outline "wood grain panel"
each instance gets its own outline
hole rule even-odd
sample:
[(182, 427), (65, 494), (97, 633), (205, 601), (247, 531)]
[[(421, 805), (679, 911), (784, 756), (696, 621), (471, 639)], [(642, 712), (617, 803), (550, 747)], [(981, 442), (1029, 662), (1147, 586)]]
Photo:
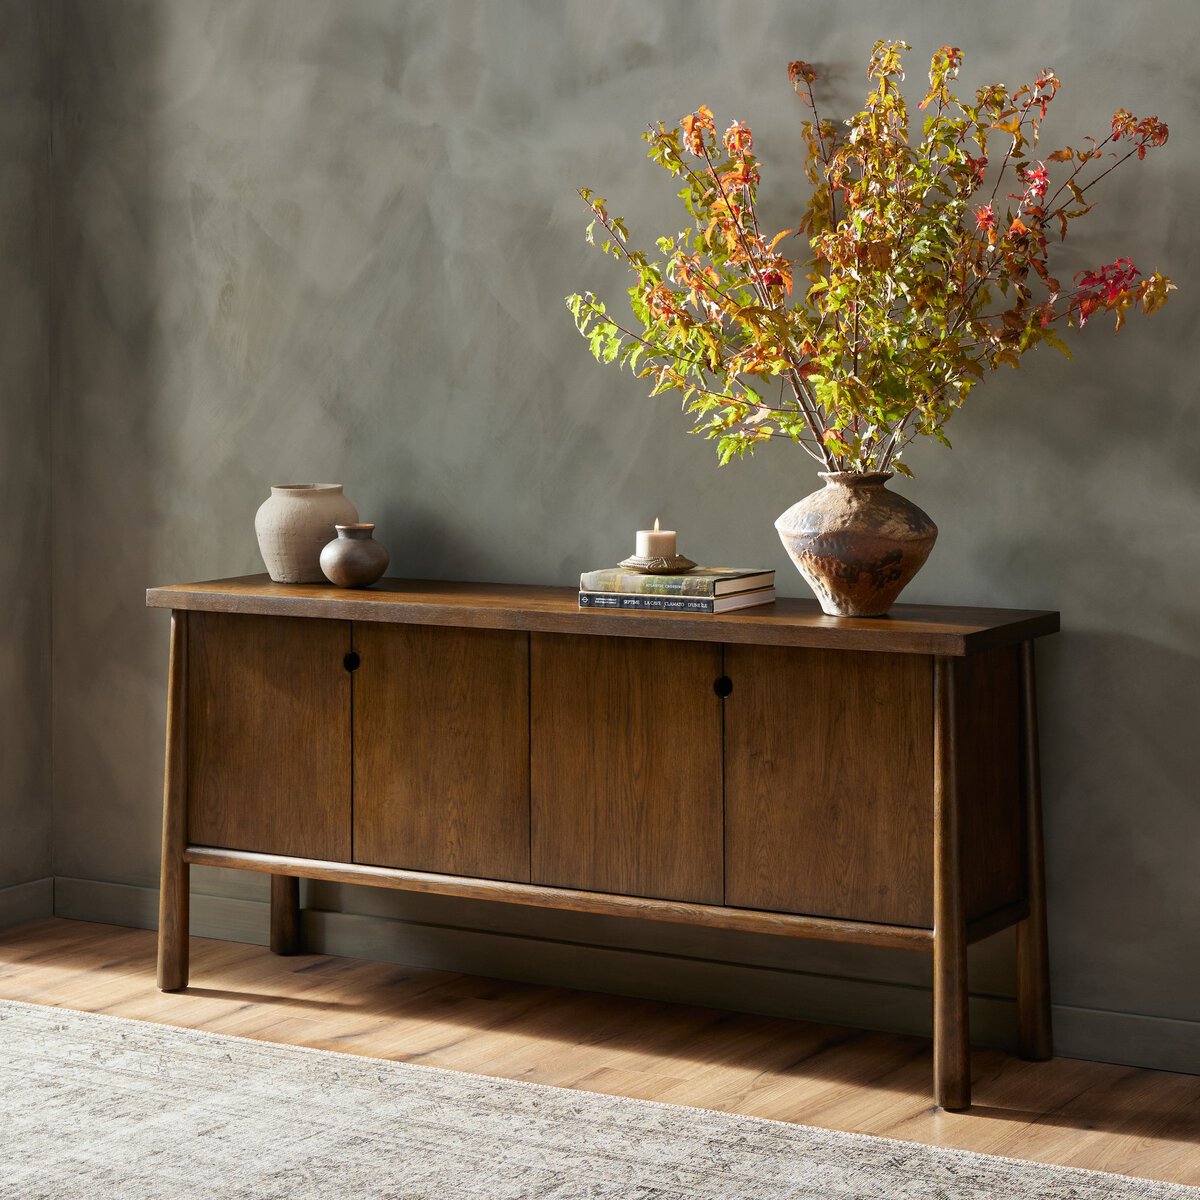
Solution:
[(529, 731), (528, 634), (517, 632), (358, 624), (354, 625), (354, 646), (362, 661), (354, 676), (355, 808), (355, 862), (518, 881), (529, 880)]
[(772, 604), (728, 614), (703, 615), (647, 611), (579, 609), (575, 588), (441, 581), (384, 579), (370, 589), (342, 589), (323, 584), (299, 585), (273, 583), (264, 575), (148, 589), (147, 605), (178, 610), (221, 611), (459, 627), (509, 629), (640, 638), (788, 646), (959, 656), (1056, 632), (1059, 627), (1058, 613), (1045, 611), (897, 604), (886, 618), (829, 618), (814, 600), (783, 598)]
[(726, 646), (724, 663), (734, 688), (726, 703), (726, 902), (733, 905), (913, 926), (932, 927), (932, 679), (930, 659), (918, 656)]
[(968, 921), (1025, 898), (1023, 869), (1019, 660), (1019, 648), (1005, 648), (973, 656), (958, 663), (955, 698), (955, 722), (958, 745), (956, 764), (962, 843), (964, 902)]
[(722, 902), (721, 704), (712, 687), (721, 672), (721, 647), (707, 644), (533, 634), (531, 664), (531, 768), (533, 881), (549, 885), (714, 904)]
[(347, 622), (205, 613), (193, 613), (188, 620), (188, 833), (192, 843), (330, 859), (350, 858), (350, 678), (342, 662), (351, 645)]

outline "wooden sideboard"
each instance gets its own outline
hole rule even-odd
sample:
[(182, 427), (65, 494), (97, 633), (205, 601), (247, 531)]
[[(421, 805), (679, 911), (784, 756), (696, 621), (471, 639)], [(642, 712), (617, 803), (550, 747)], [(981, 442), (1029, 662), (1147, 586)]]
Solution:
[(1028, 1058), (1051, 1055), (1033, 640), (1058, 629), (1056, 613), (900, 605), (886, 618), (827, 618), (813, 601), (789, 600), (724, 616), (579, 609), (574, 589), (390, 580), (364, 591), (271, 583), (264, 575), (149, 590), (148, 605), (172, 610), (158, 981), (164, 991), (188, 986), (188, 871), (191, 863), (264, 872), (272, 876), (271, 945), (279, 953), (298, 950), (298, 879), (309, 878), (933, 953), (934, 1096), (947, 1109), (970, 1104), (967, 944), (1016, 924), (1019, 1046)]

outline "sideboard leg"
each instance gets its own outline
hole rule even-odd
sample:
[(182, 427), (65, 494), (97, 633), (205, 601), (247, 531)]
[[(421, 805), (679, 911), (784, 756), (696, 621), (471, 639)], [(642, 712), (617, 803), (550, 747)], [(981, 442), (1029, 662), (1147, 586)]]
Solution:
[(189, 968), (189, 866), (183, 859), (186, 842), (187, 819), (186, 802), (186, 612), (174, 612), (172, 616), (168, 694), (158, 941), (157, 986), (165, 992), (187, 988)]
[(293, 876), (271, 875), (270, 932), (270, 950), (277, 955), (294, 955), (300, 953), (302, 940), (300, 918), (299, 879)]
[(1017, 925), (1017, 983), (1019, 1051), (1022, 1057), (1034, 1060), (1050, 1059), (1053, 1054), (1050, 995), (1045, 872), (1035, 674), (1033, 641), (1025, 641), (1020, 647), (1020, 679), (1022, 758), (1022, 788), (1024, 815), (1026, 884), (1030, 916)]
[(933, 989), (934, 1085), (936, 1104), (948, 1110), (968, 1109), (971, 1099), (966, 929), (961, 878), (961, 839), (956, 754), (956, 659), (937, 657), (934, 661), (934, 937)]

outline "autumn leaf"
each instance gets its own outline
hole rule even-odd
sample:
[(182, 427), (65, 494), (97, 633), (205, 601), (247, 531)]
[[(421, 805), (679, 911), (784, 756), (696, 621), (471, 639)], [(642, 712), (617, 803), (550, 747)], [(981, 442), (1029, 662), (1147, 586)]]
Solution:
[(684, 142), (694, 155), (701, 156), (706, 148), (704, 133), (708, 132), (715, 137), (715, 124), (714, 115), (707, 105), (701, 105), (699, 109), (681, 119), (679, 124), (684, 136)]
[[(1126, 257), (1078, 274), (1065, 291), (1054, 268), (1055, 249), (1071, 225), (1094, 208), (1093, 184), (1125, 161), (1140, 159), (1169, 138), (1165, 122), (1117, 109), (1105, 141), (1082, 137), (1084, 148), (1062, 147), (1037, 160), (1030, 152), (1061, 82), (1050, 69), (1018, 88), (992, 83), (961, 100), (950, 90), (963, 58), (956, 47), (942, 46), (931, 58), (924, 121), (911, 124), (903, 84), (905, 43), (881, 40), (871, 50), (864, 107), (843, 120), (817, 118), (813, 87), (819, 72), (801, 59), (789, 63), (789, 80), (809, 112), (800, 129), (811, 193), (790, 230), (762, 235), (756, 202), (762, 169), (748, 122), (734, 119), (719, 137), (713, 111), (704, 104), (671, 127), (656, 121), (644, 133), (649, 157), (671, 177), (688, 216), (688, 227), (657, 239), (657, 259), (641, 251), (604, 199), (580, 188), (593, 220), (586, 236), (623, 261), (634, 277), (627, 291), (632, 325), (587, 292), (568, 298), (569, 311), (596, 357), (649, 380), (652, 395), (675, 392), (700, 434), (717, 442), (719, 463), (742, 459), (773, 439), (789, 440), (830, 470), (908, 470), (898, 458), (912, 437), (929, 436), (948, 446), (945, 424), (988, 371), (1021, 364), (1022, 355), (1042, 343), (1069, 354), (1059, 333), (1110, 311), (1119, 330), (1132, 316), (1160, 310), (1176, 286), (1158, 271), (1144, 277)], [(1008, 212), (978, 194), (987, 173), (996, 174), (992, 195), (1009, 197)], [(1002, 154), (988, 148), (997, 133), (1012, 139)], [(1117, 156), (1104, 150), (1110, 140), (1129, 143)], [(779, 390), (768, 405), (754, 388)], [(796, 235), (793, 258), (780, 249)]]
[(800, 81), (810, 85), (817, 80), (817, 73), (812, 64), (801, 60), (796, 60), (788, 63), (788, 77), (794, 87), (798, 87)]

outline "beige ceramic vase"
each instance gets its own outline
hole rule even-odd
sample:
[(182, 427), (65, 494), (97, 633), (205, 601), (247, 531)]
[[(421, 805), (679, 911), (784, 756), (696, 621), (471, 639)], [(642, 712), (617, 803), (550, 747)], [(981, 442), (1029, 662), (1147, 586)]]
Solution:
[(369, 523), (337, 524), (337, 538), (326, 545), (320, 553), (320, 566), (326, 578), (339, 587), (356, 588), (369, 587), (383, 576), (389, 562), (387, 549), (373, 539), (374, 524)]
[(342, 484), (271, 485), (271, 495), (259, 508), (254, 521), (261, 554), (271, 579), (279, 583), (309, 583), (326, 581), (319, 562), (322, 549), (335, 535), (337, 525), (356, 523), (359, 516), (354, 505), (344, 496)]
[(789, 508), (775, 523), (783, 544), (803, 577), (813, 589), (825, 613), (834, 616), (883, 616), (927, 559), (936, 539), (937, 529), (931, 519), (913, 503), (885, 487), (892, 473), (820, 473), (826, 485)]

